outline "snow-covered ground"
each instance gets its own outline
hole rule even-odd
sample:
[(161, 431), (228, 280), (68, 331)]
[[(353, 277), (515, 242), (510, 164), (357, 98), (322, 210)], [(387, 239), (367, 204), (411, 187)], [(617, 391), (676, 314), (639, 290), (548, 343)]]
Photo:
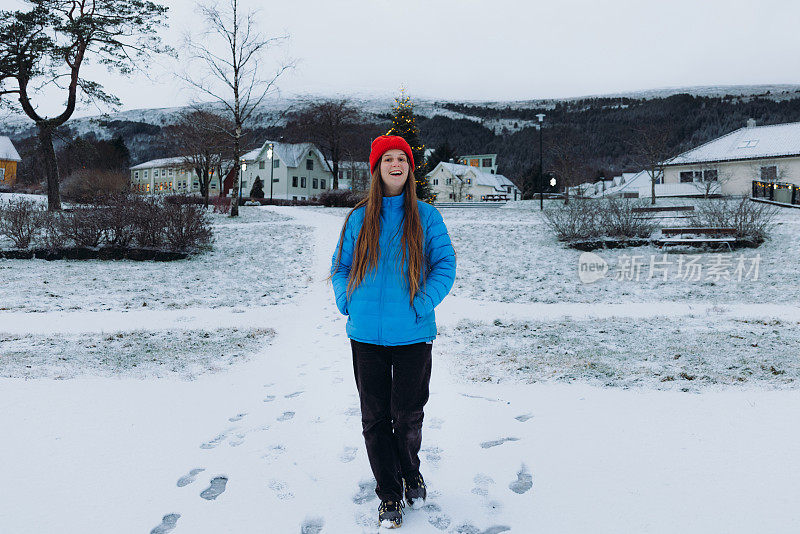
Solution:
[[(0, 453), (4, 460), (0, 532), (139, 533), (376, 533), (377, 499), (363, 444), (349, 343), (325, 277), (346, 209), (243, 206), (238, 221), (215, 215), (215, 250), (204, 257), (174, 263), (1, 261), (2, 297), (0, 316)], [(578, 255), (547, 235), (534, 209), (442, 210), (459, 254), (456, 288), (436, 311), (440, 332), (434, 344), (434, 366), (421, 458), (430, 496), (423, 510), (406, 510), (404, 533), (486, 534), (504, 532), (792, 532), (800, 530), (800, 463), (798, 367), (800, 311), (797, 296), (797, 217), (789, 211), (783, 218), (787, 251), (770, 242), (759, 249), (762, 265), (785, 270), (746, 290), (735, 284), (711, 286), (682, 280), (664, 283), (606, 280), (583, 286), (576, 275)], [(614, 266), (622, 251), (600, 252)]]

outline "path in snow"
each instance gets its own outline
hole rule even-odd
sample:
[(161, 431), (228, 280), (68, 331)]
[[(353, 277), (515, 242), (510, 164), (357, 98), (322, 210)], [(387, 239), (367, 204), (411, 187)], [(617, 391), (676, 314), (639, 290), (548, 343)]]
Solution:
[[(329, 286), (324, 281), (342, 219), (310, 210), (270, 207), (314, 228), (312, 282), (307, 292), (289, 304), (269, 308), (168, 310), (94, 313), (3, 314), (3, 330), (15, 333), (250, 326), (274, 328), (278, 336), (248, 362), (223, 373), (204, 375), (194, 381), (98, 379), (3, 381), (0, 391), (1, 452), (8, 460), (1, 495), (0, 530), (6, 532), (344, 533), (376, 532), (377, 500), (364, 449), (349, 344)], [(799, 441), (790, 421), (800, 406), (799, 392), (729, 392), (694, 395), (666, 392), (599, 389), (579, 384), (465, 384), (446, 372), (435, 358), (421, 457), (430, 494), (422, 510), (406, 510), (404, 533), (495, 534), (501, 532), (640, 532), (775, 531), (800, 524), (796, 513)], [(491, 318), (523, 314), (534, 316), (641, 316), (703, 312), (703, 304), (659, 306), (507, 305), (448, 298), (437, 313), (441, 322), (448, 323), (486, 313)], [(796, 307), (762, 308), (726, 305), (730, 314), (776, 313), (796, 317)]]

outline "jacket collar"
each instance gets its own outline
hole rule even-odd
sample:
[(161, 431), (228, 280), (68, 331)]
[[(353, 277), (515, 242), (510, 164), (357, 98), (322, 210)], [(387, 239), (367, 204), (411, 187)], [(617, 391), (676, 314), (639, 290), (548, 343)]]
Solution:
[(404, 205), (404, 197), (405, 193), (403, 190), (399, 195), (388, 197), (382, 197), (382, 210), (397, 211), (402, 210)]

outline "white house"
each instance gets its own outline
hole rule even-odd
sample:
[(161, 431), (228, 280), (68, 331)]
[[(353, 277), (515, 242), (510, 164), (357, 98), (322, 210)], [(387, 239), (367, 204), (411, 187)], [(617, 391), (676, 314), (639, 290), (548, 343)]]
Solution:
[(482, 172), (492, 174), (497, 174), (497, 154), (477, 154), (473, 155), (465, 155), (459, 157), (459, 164), (466, 165), (478, 168)]
[(437, 201), (452, 202), (475, 201), (487, 200), (489, 196), (493, 198), (499, 195), (503, 195), (509, 200), (516, 200), (521, 198), (521, 191), (509, 179), (502, 175), (482, 172), (479, 167), (444, 162), (440, 162), (435, 168), (426, 175)]
[[(256, 179), (262, 180), (265, 197), (270, 198), (270, 178), (272, 178), (272, 198), (306, 200), (317, 196), (323, 191), (332, 188), (332, 175), (320, 150), (311, 143), (284, 143), (267, 140), (260, 148), (248, 152), (243, 156), (246, 166), (242, 174), (242, 196), (248, 196)], [(225, 186), (229, 189), (233, 181), (226, 180)], [(272, 160), (269, 153), (270, 144), (273, 148)]]
[(763, 126), (756, 126), (755, 120), (749, 119), (746, 126), (679, 155), (665, 162), (665, 186), (681, 185), (703, 190), (710, 184), (716, 184), (721, 194), (750, 195), (753, 180), (791, 183), (800, 186), (800, 122)]
[[(341, 189), (353, 189), (354, 183), (357, 189), (361, 189), (365, 190), (369, 188), (371, 176), (369, 169), (369, 163), (360, 161), (344, 160), (339, 161), (338, 172), (338, 187)], [(332, 169), (332, 162), (328, 161), (329, 168)]]
[[(171, 157), (152, 160), (130, 167), (130, 178), (131, 190), (136, 193), (169, 194), (182, 193), (187, 194), (200, 193), (200, 186), (199, 179), (191, 165), (189, 165), (184, 157)], [(220, 180), (214, 169), (209, 187), (209, 196), (218, 196)]]

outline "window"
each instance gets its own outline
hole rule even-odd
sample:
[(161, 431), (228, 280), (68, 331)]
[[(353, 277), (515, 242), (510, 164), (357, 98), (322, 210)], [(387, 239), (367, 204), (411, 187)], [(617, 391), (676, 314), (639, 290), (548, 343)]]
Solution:
[[(298, 187), (298, 178), (297, 176), (293, 176), (292, 179), (292, 187)], [(296, 198), (295, 199), (296, 201)]]
[(313, 162), (314, 164), (313, 159), (307, 159), (306, 162), (306, 169), (309, 170), (313, 170), (314, 167)]
[(317, 189), (318, 187), (318, 179), (316, 178), (312, 178), (312, 189)]
[(445, 185), (451, 185), (452, 181), (452, 178), (446, 178), (445, 183)]
[(341, 169), (338, 170), (339, 179), (343, 179), (344, 177), (344, 171)]
[(482, 160), (482, 167), (490, 167), (492, 166), (492, 162), (491, 158), (485, 158), (483, 159)]
[(326, 180), (324, 179), (320, 179), (320, 188), (322, 189), (326, 189)]
[(280, 166), (280, 160), (278, 159), (273, 159), (273, 168), (279, 168)]
[(146, 184), (146, 191), (149, 192), (150, 190), (150, 184), (148, 184), (150, 183)]
[(438, 185), (438, 178), (434, 178), (432, 181), (433, 185)]
[(148, 171), (146, 170), (144, 170), (143, 173), (144, 178), (147, 178), (148, 176)]
[(466, 197), (467, 200), (473, 200), (473, 195), (471, 194), (467, 194)]
[(298, 200), (298, 197), (297, 196), (293, 196), (292, 198), (294, 201)]
[(301, 177), (300, 180), (300, 186), (301, 188), (305, 188), (306, 186), (306, 177)]
[(140, 172), (136, 171), (134, 173), (134, 178), (137, 179), (139, 178), (139, 173)]
[(194, 181), (193, 184), (193, 188), (197, 188), (199, 187), (199, 183), (198, 181)]
[(351, 170), (347, 170), (346, 173), (346, 177), (348, 180), (351, 179), (352, 175), (352, 171)]
[(741, 141), (737, 147), (737, 149), (749, 148), (754, 147), (758, 144), (758, 140), (757, 139), (755, 140), (745, 140)]
[(263, 161), (259, 161), (259, 169), (265, 169), (265, 162)]
[(466, 178), (465, 183), (467, 184), (471, 184), (471, 178)]
[(211, 182), (210, 184), (210, 188), (212, 189), (216, 189), (217, 187), (217, 186), (216, 182)]
[(469, 163), (470, 166), (479, 167), (480, 163), (480, 160), (478, 159), (471, 159), (470, 158)]
[(760, 168), (761, 174), (761, 181), (777, 181), (777, 166), (765, 166)]
[(691, 183), (697, 181), (702, 181), (702, 171), (685, 171), (680, 173), (680, 183)]
[(171, 167), (168, 172), (169, 176), (173, 176), (173, 170)]
[(454, 198), (454, 194), (453, 193), (449, 193), (449, 199), (453, 199)]
[(707, 170), (703, 171), (703, 180), (707, 182), (713, 181), (717, 181), (718, 177), (718, 172), (715, 168), (711, 170)]

